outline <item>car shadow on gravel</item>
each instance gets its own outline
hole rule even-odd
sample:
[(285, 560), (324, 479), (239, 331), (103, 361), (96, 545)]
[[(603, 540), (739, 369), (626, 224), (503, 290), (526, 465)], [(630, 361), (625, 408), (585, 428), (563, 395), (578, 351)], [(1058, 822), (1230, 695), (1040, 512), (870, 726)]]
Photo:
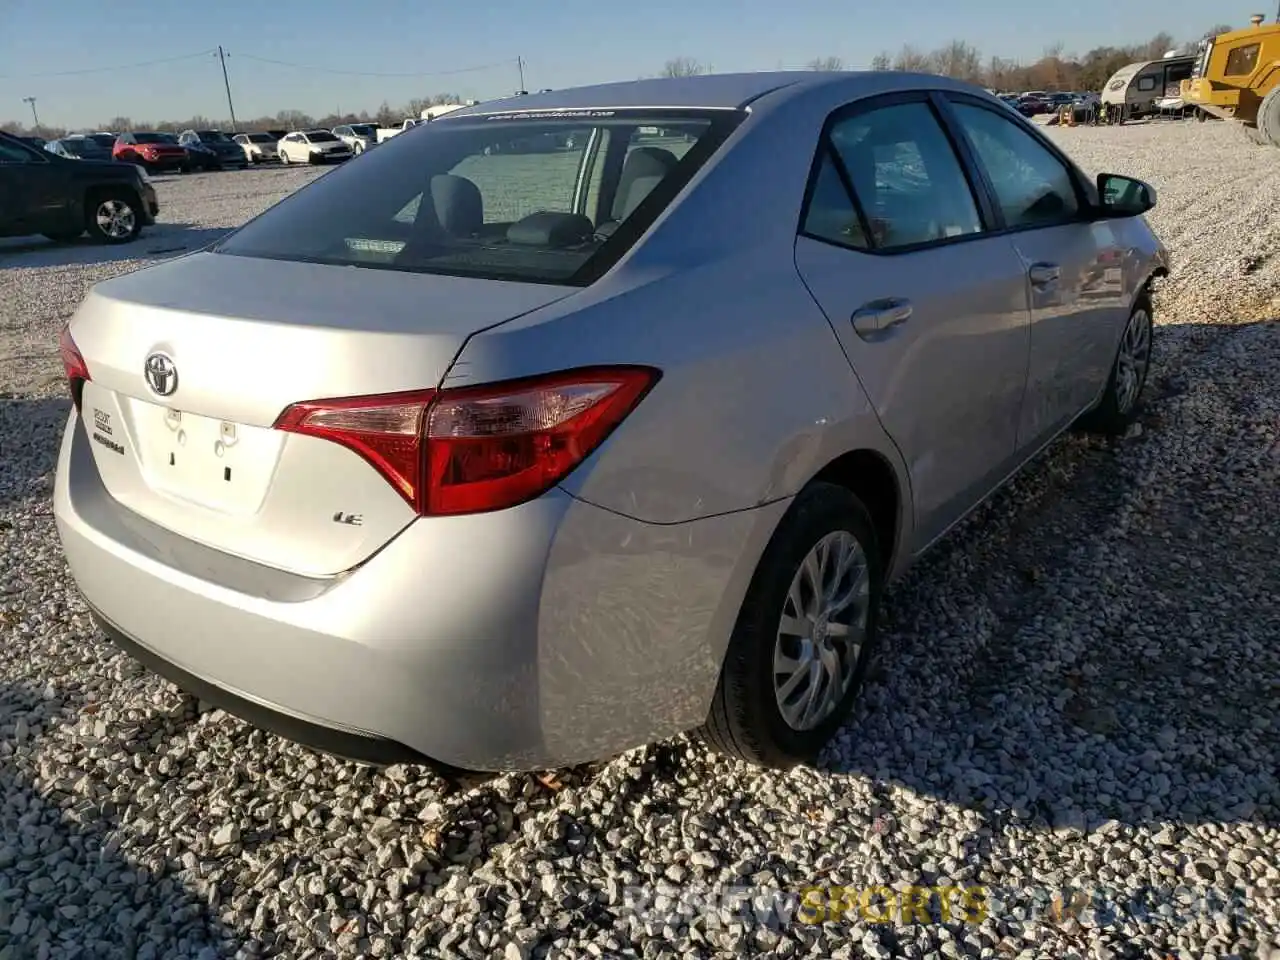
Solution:
[(46, 397), (11, 397), (0, 394), (0, 478), (0, 509), (12, 504), (36, 500), (47, 501), (52, 491), (53, 475), (63, 430), (71, 407), (70, 399), (64, 396)]
[(145, 229), (135, 241), (116, 245), (99, 244), (85, 237), (69, 242), (57, 242), (38, 237), (0, 239), (0, 269), (8, 267), (52, 267), (100, 264), (137, 260), (157, 260), (195, 251), (215, 242), (231, 231), (226, 228), (206, 228), (191, 224), (161, 222)]
[(141, 956), (231, 956), (241, 940), (219, 920), (207, 902), (183, 882), (167, 874), (167, 864), (158, 859), (150, 864), (131, 862), (117, 852), (120, 842), (116, 832), (132, 798), (106, 786), (93, 770), (94, 762), (86, 754), (76, 758), (59, 757), (56, 777), (43, 772), (43, 752), (66, 752), (52, 743), (49, 735), (58, 725), (81, 724), (93, 736), (95, 703), (80, 704), (77, 717), (52, 691), (15, 683), (0, 684), (0, 954), (10, 957), (70, 956), (69, 948), (77, 948), (75, 955), (100, 960)]
[(1163, 831), (1160, 842), (1172, 847), (1203, 824), (1280, 824), (1280, 725), (1274, 708), (1280, 689), (1280, 429), (1280, 323), (1267, 320), (1251, 324), (1162, 326), (1156, 344), (1171, 354), (1167, 362), (1158, 354), (1140, 424), (1119, 440), (1073, 437), (1061, 441), (930, 554), (887, 598), (880, 653), (863, 703), (826, 766), (833, 772), (863, 775), (985, 814), (993, 835), (1009, 822), (1034, 830), (1081, 831), (1146, 826)]

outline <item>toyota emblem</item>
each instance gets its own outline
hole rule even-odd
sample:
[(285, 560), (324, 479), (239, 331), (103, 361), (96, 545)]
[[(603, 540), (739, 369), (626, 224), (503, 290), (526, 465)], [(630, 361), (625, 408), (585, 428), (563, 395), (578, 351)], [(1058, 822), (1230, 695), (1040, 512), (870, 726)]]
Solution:
[(171, 396), (177, 388), (178, 382), (178, 375), (176, 367), (172, 359), (164, 353), (157, 352), (149, 355), (145, 361), (144, 370), (144, 375), (149, 388), (156, 394), (160, 396)]

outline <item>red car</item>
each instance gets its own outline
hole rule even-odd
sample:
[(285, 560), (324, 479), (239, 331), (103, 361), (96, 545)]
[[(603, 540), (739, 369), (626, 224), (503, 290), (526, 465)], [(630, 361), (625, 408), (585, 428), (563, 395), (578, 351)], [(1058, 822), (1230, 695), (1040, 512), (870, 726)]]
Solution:
[(112, 152), (115, 160), (134, 163), (143, 167), (149, 172), (172, 171), (180, 170), (187, 163), (187, 152), (171, 135), (157, 132), (127, 132), (121, 134), (117, 139)]

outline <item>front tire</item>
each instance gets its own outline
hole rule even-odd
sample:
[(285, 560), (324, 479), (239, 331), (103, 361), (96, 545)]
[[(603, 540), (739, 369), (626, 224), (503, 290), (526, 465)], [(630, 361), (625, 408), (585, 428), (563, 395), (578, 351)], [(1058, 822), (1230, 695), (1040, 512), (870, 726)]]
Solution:
[(1273, 147), (1280, 147), (1280, 85), (1268, 92), (1259, 105), (1256, 119), (1257, 125), (1264, 142)]
[(1139, 298), (1126, 324), (1102, 398), (1094, 409), (1082, 416), (1078, 424), (1080, 429), (1106, 436), (1118, 436), (1124, 433), (1135, 420), (1141, 409), (1141, 396), (1147, 380), (1151, 364), (1153, 333), (1152, 305), (1149, 296), (1145, 294)]
[(143, 223), (140, 205), (137, 198), (123, 190), (109, 190), (95, 193), (89, 196), (86, 206), (86, 229), (92, 239), (98, 242), (111, 245), (129, 242), (137, 238), (141, 231)]
[(281, 150), (279, 153), (280, 164), (284, 165), (288, 165), (290, 162), (289, 157), (287, 151)]
[(694, 734), (717, 752), (763, 766), (785, 769), (812, 759), (840, 728), (853, 706), (875, 645), (877, 613), (885, 574), (870, 514), (848, 489), (827, 483), (813, 483), (794, 500), (767, 547), (753, 577), (733, 631), (707, 721)]

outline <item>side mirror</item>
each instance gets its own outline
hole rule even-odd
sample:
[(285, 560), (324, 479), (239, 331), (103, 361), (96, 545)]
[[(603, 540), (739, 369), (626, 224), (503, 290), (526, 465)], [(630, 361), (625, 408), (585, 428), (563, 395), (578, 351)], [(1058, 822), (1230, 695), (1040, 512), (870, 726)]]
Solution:
[(1146, 182), (1126, 176), (1114, 174), (1100, 174), (1097, 178), (1097, 186), (1100, 210), (1103, 216), (1118, 217), (1131, 217), (1145, 214), (1157, 204), (1156, 190)]

